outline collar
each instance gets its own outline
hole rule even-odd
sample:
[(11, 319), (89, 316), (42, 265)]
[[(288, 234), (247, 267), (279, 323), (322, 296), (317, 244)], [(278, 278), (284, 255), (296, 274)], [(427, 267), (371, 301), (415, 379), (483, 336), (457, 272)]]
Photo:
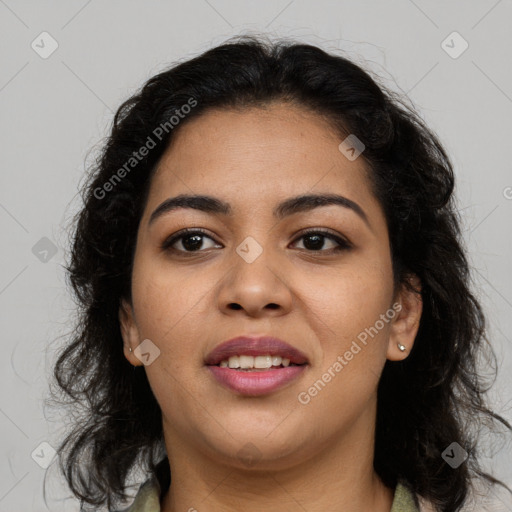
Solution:
[[(119, 512), (161, 512), (160, 501), (161, 488), (158, 479), (153, 475), (141, 485), (132, 505), (127, 509)], [(395, 489), (391, 512), (420, 512), (417, 500), (414, 494), (405, 480), (400, 480)]]

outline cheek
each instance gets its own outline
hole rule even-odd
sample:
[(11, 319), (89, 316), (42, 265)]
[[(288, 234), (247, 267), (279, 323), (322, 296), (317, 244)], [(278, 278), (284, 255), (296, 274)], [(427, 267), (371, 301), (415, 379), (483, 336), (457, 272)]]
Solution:
[(186, 271), (182, 268), (158, 263), (153, 261), (146, 265), (142, 259), (134, 265), (132, 290), (135, 309), (141, 334), (150, 339), (154, 339), (156, 344), (169, 347), (173, 345), (179, 346), (181, 339), (194, 339), (195, 331), (199, 331), (206, 318), (204, 314), (207, 309), (207, 301), (215, 280), (204, 274), (198, 279), (199, 273)]
[(303, 288), (305, 305), (325, 324), (327, 336), (332, 346), (341, 349), (366, 329), (371, 327), (391, 306), (393, 287), (392, 276), (383, 263), (371, 265), (360, 262), (330, 272), (319, 279), (302, 278), (307, 282)]
[(332, 402), (344, 407), (354, 400), (354, 408), (374, 393), (386, 359), (387, 345), (391, 323), (385, 313), (395, 313), (391, 306), (393, 286), (391, 276), (382, 265), (365, 265), (361, 264), (329, 275), (329, 279), (324, 280), (322, 286), (308, 287), (315, 292), (308, 293), (306, 313), (309, 317), (308, 323), (314, 323), (315, 335), (321, 348), (308, 385), (318, 382), (317, 386), (310, 391), (317, 396), (317, 404)]
[(208, 294), (214, 284), (207, 279), (198, 279), (181, 271), (153, 263), (145, 265), (141, 260), (134, 265), (132, 290), (135, 311), (141, 339), (150, 339), (161, 351), (155, 362), (145, 367), (149, 383), (164, 416), (170, 411), (181, 411), (180, 416), (172, 419), (176, 425), (180, 423), (180, 418), (192, 415), (202, 418), (205, 413), (193, 398), (201, 396), (202, 376), (197, 374), (197, 366), (202, 362), (203, 352), (197, 348), (202, 346), (206, 331)]
[[(309, 378), (305, 380), (304, 387), (300, 390), (303, 394), (297, 397), (301, 404), (308, 402), (304, 407), (312, 407), (305, 410), (309, 418), (321, 416), (325, 417), (326, 427), (336, 429), (341, 424), (350, 424), (367, 409), (372, 400), (376, 398), (376, 392), (381, 373), (385, 364), (390, 324), (380, 320), (380, 315), (385, 313), (387, 304), (383, 298), (372, 294), (365, 300), (360, 300), (348, 292), (336, 298), (343, 309), (331, 308), (323, 311), (323, 316), (317, 324), (323, 329), (320, 341), (321, 348), (317, 364), (312, 366)], [(322, 326), (329, 323), (329, 330)]]

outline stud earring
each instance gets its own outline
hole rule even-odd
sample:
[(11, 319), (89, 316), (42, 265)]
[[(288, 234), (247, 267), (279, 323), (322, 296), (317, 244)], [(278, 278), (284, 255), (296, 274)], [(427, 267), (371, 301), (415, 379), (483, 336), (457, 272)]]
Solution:
[(400, 351), (404, 352), (406, 350), (406, 346), (405, 346), (399, 342), (397, 344)]
[(131, 353), (132, 352), (132, 348), (130, 346), (129, 348), (129, 352)]

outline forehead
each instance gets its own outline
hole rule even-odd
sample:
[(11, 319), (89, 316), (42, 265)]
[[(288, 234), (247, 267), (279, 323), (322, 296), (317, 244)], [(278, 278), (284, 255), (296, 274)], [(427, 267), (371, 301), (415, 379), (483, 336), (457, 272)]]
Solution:
[(251, 205), (253, 209), (263, 207), (261, 203), (276, 202), (292, 195), (326, 192), (339, 193), (358, 202), (375, 203), (368, 177), (366, 164), (361, 156), (353, 161), (348, 160), (340, 151), (338, 147), (343, 138), (326, 119), (310, 110), (289, 104), (275, 103), (261, 107), (254, 107), (241, 110), (210, 110), (187, 122), (176, 132), (169, 146), (161, 158), (152, 180), (148, 202), (148, 211), (170, 196), (181, 194), (203, 194), (214, 195), (230, 202), (236, 211), (242, 205)]
[[(242, 157), (244, 152), (249, 156), (257, 155), (262, 159), (275, 159), (290, 158), (292, 153), (296, 158), (306, 158), (311, 154), (318, 153), (322, 149), (317, 145), (322, 140), (322, 146), (338, 146), (340, 138), (331, 123), (311, 110), (287, 103), (272, 103), (266, 105), (241, 109), (210, 109), (184, 124), (177, 132), (165, 154), (161, 162), (166, 164), (169, 159), (181, 160), (186, 157), (187, 161), (197, 160), (206, 161), (214, 157), (216, 162), (221, 158), (228, 160)], [(250, 162), (246, 162), (246, 166), (250, 166)]]

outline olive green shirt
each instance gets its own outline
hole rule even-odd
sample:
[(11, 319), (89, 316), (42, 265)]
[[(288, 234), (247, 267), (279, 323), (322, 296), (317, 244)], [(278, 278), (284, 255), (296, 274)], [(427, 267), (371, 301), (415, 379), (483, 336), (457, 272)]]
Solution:
[[(160, 501), (160, 486), (158, 480), (154, 477), (147, 480), (140, 488), (132, 504), (129, 508), (118, 512), (161, 512)], [(421, 512), (414, 495), (405, 483), (400, 482), (396, 485), (391, 511), (389, 512)]]

